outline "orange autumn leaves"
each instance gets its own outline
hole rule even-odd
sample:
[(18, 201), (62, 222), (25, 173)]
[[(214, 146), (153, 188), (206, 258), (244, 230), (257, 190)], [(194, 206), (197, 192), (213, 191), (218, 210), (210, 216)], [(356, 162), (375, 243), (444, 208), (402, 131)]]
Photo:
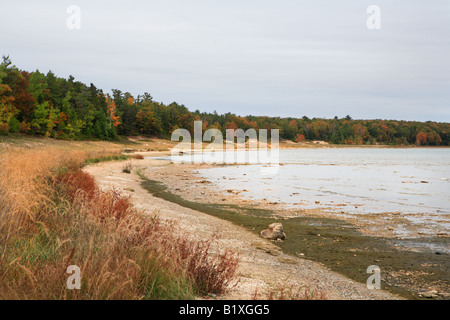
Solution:
[[(105, 100), (107, 104), (107, 111), (113, 126), (117, 128), (121, 123), (120, 120), (120, 116), (116, 114), (117, 110), (116, 104), (115, 104), (114, 100), (110, 99), (108, 95), (105, 95)], [(127, 100), (127, 104), (129, 105), (133, 105), (135, 103), (133, 98), (129, 97)]]
[(121, 124), (120, 120), (120, 116), (118, 115), (116, 115), (116, 105), (114, 101), (110, 99), (109, 98), (106, 94), (105, 97), (105, 98), (107, 105), (108, 114), (113, 125), (116, 127)]

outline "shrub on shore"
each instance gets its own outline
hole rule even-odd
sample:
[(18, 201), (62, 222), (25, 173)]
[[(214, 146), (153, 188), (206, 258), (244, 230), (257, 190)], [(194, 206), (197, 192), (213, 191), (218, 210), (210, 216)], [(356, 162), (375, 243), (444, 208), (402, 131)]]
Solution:
[[(174, 223), (163, 222), (155, 216), (150, 216), (137, 211), (128, 199), (115, 190), (105, 191), (100, 190), (92, 177), (80, 169), (88, 156), (82, 152), (65, 152), (54, 150), (22, 150), (1, 155), (0, 164), (0, 299), (189, 299), (199, 295), (223, 293), (233, 281), (239, 258), (233, 252), (212, 250), (214, 239), (201, 241), (195, 240), (179, 231)], [(81, 290), (70, 290), (66, 288), (67, 272), (68, 265), (78, 265), (81, 270)]]

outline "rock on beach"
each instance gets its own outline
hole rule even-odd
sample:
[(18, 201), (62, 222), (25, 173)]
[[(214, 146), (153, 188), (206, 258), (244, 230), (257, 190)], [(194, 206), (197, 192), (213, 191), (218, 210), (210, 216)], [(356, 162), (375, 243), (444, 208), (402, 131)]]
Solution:
[(281, 240), (285, 240), (286, 236), (284, 232), (283, 227), (281, 223), (273, 223), (268, 226), (268, 229), (261, 231), (260, 236), (263, 238), (272, 240), (276, 240), (280, 239)]

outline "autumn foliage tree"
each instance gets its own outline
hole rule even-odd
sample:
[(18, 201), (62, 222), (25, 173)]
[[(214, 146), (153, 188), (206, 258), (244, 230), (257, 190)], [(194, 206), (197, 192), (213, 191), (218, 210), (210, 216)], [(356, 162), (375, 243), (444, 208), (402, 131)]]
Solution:
[(148, 93), (136, 96), (118, 89), (111, 89), (112, 94), (106, 94), (92, 84), (88, 85), (78, 81), (72, 76), (65, 78), (58, 77), (49, 70), (46, 75), (38, 70), (31, 72), (19, 69), (13, 65), (8, 57), (3, 57), (3, 61), (0, 65), (0, 134), (18, 133), (40, 135), (61, 139), (117, 139), (119, 135), (154, 135), (170, 138), (172, 132), (179, 128), (186, 129), (193, 134), (195, 120), (201, 120), (203, 124), (203, 131), (213, 128), (220, 130), (225, 138), (226, 129), (280, 129), (280, 139), (300, 142), (310, 140), (321, 140), (336, 144), (381, 144), (402, 145), (415, 144), (419, 146), (432, 145), (450, 145), (450, 123), (385, 120), (357, 120), (349, 116), (342, 118), (335, 117), (331, 119), (300, 117), (240, 116), (229, 112), (225, 113), (192, 111), (182, 104), (174, 102), (167, 105), (162, 102), (158, 102)]
[(300, 143), (305, 141), (305, 136), (302, 134), (297, 134), (296, 138), (296, 142)]
[(137, 124), (139, 128), (141, 133), (145, 134), (154, 135), (161, 133), (161, 124), (158, 118), (157, 118), (152, 110), (152, 106), (148, 104), (145, 108), (139, 111), (136, 117), (137, 119)]
[(120, 123), (120, 116), (117, 116), (116, 113), (116, 105), (114, 101), (105, 96), (105, 97), (107, 104), (107, 112), (109, 116), (110, 122), (114, 127), (117, 127)]
[(10, 122), (14, 117), (17, 113), (17, 110), (13, 103), (14, 103), (15, 98), (13, 95), (13, 91), (11, 87), (8, 82), (8, 78), (14, 70), (14, 68), (9, 66), (12, 64), (8, 57), (3, 57), (3, 61), (0, 67), (0, 135), (7, 134), (10, 129)]
[(425, 133), (421, 132), (419, 132), (416, 137), (416, 141), (415, 143), (420, 146), (421, 145), (425, 145), (427, 142), (427, 135)]

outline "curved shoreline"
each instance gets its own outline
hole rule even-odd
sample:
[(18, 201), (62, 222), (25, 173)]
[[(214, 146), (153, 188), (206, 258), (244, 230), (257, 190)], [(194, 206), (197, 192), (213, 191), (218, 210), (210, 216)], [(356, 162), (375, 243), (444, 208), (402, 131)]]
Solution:
[(325, 293), (328, 299), (399, 299), (401, 298), (383, 290), (370, 290), (363, 284), (350, 279), (331, 270), (322, 264), (302, 258), (290, 256), (282, 252), (279, 248), (269, 241), (262, 239), (254, 233), (233, 223), (153, 196), (143, 188), (136, 170), (140, 170), (148, 177), (157, 177), (156, 170), (162, 166), (161, 162), (150, 160), (130, 160), (134, 169), (132, 174), (122, 173), (123, 163), (111, 162), (102, 163), (86, 167), (84, 170), (94, 176), (99, 185), (103, 188), (117, 188), (129, 196), (136, 208), (144, 210), (149, 214), (155, 214), (164, 219), (177, 221), (183, 230), (197, 237), (206, 238), (216, 235), (221, 236), (217, 243), (220, 247), (234, 250), (240, 253), (241, 261), (238, 271), (239, 283), (226, 295), (219, 297), (221, 299), (251, 299), (256, 290), (260, 292), (282, 285), (283, 286), (290, 284), (303, 287), (308, 287)]

